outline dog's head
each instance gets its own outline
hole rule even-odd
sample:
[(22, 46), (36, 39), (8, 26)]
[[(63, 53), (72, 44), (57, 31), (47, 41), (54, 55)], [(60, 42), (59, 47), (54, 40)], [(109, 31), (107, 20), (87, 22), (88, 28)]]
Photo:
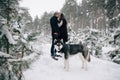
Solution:
[(59, 40), (61, 39), (55, 39), (54, 42), (55, 49), (59, 52), (63, 47), (63, 39)]

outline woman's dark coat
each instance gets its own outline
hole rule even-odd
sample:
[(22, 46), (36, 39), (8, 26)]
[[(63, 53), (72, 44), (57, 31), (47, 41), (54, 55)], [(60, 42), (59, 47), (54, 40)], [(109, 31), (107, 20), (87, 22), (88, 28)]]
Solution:
[(60, 32), (60, 39), (63, 39), (64, 42), (67, 42), (68, 40), (68, 38), (67, 27), (67, 23), (66, 19), (62, 19), (63, 21), (63, 23), (61, 27), (59, 28)]

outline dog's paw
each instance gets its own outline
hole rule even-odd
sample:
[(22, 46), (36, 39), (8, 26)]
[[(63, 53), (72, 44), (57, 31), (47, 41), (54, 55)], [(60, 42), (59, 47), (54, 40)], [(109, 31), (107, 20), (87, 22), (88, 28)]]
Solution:
[(69, 73), (69, 69), (65, 69), (67, 73), (68, 71)]
[(82, 69), (84, 69), (83, 65), (81, 68)]
[(64, 66), (64, 70), (67, 72), (69, 72), (69, 69), (65, 67)]
[(85, 71), (88, 71), (88, 68), (85, 68)]
[(64, 68), (65, 69), (66, 69), (65, 65)]

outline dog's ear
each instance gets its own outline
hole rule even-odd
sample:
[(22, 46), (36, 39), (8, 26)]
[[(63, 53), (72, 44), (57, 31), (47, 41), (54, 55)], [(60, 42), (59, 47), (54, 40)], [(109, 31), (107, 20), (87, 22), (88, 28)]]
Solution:
[(61, 39), (61, 42), (63, 42), (63, 39)]
[(54, 44), (57, 40), (56, 38), (54, 41)]

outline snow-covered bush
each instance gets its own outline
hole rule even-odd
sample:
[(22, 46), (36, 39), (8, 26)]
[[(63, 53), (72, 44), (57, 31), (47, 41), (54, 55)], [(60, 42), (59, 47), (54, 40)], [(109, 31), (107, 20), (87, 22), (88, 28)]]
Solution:
[(120, 64), (120, 49), (116, 49), (116, 50), (111, 51), (105, 54), (108, 56), (108, 60), (112, 61), (116, 63)]
[[(103, 59), (109, 60), (114, 62), (119, 63), (120, 57), (116, 52), (117, 51), (119, 53), (119, 48), (118, 50), (119, 47), (120, 49), (119, 40), (120, 42), (119, 38), (120, 40), (119, 35), (119, 29), (114, 30), (111, 34), (111, 32), (105, 33), (104, 31), (100, 31), (95, 29), (88, 29), (90, 28), (86, 29), (82, 30), (84, 29), (81, 30), (80, 28), (78, 32), (73, 31), (73, 30), (69, 32), (69, 37), (70, 35), (69, 39), (70, 37), (70, 42), (68, 43), (80, 43), (78, 42), (86, 43), (89, 49), (91, 54), (96, 57)], [(112, 47), (116, 48), (114, 47), (118, 48), (117, 49), (116, 51), (115, 51), (109, 50), (112, 52), (108, 52), (107, 55), (103, 53), (105, 52), (101, 51), (103, 50), (101, 49), (105, 47), (109, 47), (107, 48)], [(114, 44), (114, 40), (116, 40), (116, 44)], [(116, 38), (114, 37), (117, 36)], [(108, 58), (110, 59), (107, 59)]]

